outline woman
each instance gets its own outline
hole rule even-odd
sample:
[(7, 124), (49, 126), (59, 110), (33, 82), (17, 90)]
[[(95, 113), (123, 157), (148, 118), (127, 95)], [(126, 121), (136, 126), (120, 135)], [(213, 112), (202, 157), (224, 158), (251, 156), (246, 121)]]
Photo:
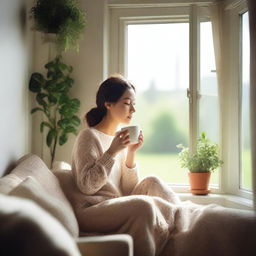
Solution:
[[(97, 232), (106, 234), (115, 233), (128, 233), (134, 238), (134, 251), (135, 255), (144, 256), (159, 255), (167, 240), (172, 226), (169, 220), (171, 215), (175, 213), (175, 205), (181, 201), (170, 188), (156, 177), (148, 177), (141, 181), (139, 181), (135, 158), (137, 150), (143, 145), (143, 136), (142, 131), (139, 136), (139, 142), (136, 144), (130, 144), (128, 131), (117, 131), (120, 124), (129, 124), (131, 121), (135, 112), (135, 87), (121, 76), (113, 76), (105, 80), (100, 86), (96, 98), (96, 108), (91, 109), (86, 115), (86, 120), (89, 128), (81, 131), (76, 140), (73, 151), (72, 158), (72, 171), (77, 186), (84, 195), (85, 203), (75, 209), (81, 231), (88, 232)], [(174, 212), (165, 209), (170, 208), (170, 203)]]

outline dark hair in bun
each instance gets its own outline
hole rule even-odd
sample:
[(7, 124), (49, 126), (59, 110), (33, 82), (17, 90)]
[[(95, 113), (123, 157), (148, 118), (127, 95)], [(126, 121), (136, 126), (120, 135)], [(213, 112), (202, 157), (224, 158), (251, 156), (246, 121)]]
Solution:
[(114, 103), (118, 101), (127, 89), (132, 89), (135, 91), (135, 87), (122, 76), (120, 75), (116, 75), (110, 77), (101, 83), (96, 96), (96, 103), (97, 107), (91, 109), (85, 116), (85, 118), (89, 127), (95, 126), (96, 125), (101, 122), (102, 118), (103, 119), (107, 112), (107, 110), (105, 106), (105, 102), (109, 102)]

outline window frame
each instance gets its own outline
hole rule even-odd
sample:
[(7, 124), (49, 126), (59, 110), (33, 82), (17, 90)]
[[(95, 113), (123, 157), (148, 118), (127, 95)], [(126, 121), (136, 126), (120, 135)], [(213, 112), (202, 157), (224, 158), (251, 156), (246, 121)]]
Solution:
[(239, 182), (239, 189), (240, 193), (244, 193), (248, 194), (252, 193), (252, 191), (241, 187), (241, 183), (242, 183), (241, 177), (243, 169), (242, 164), (242, 106), (243, 86), (242, 75), (243, 77), (242, 70), (243, 63), (242, 60), (242, 46), (243, 48), (242, 41), (242, 32), (243, 34), (242, 27), (242, 15), (246, 12), (248, 12), (248, 9), (246, 5), (245, 4), (238, 7), (239, 23)]
[[(190, 21), (190, 61), (190, 76), (189, 80), (190, 104), (189, 116), (190, 128), (189, 136), (190, 140), (190, 148), (194, 149), (196, 140), (198, 136), (198, 115), (200, 72), (200, 51), (199, 47), (200, 41), (200, 21), (210, 21), (209, 6), (213, 3), (199, 3), (195, 4), (191, 3), (177, 4), (148, 4), (136, 5), (128, 4), (124, 5), (120, 4), (108, 4), (109, 39), (108, 66), (107, 74), (118, 73), (126, 74), (125, 60), (127, 47), (126, 42), (127, 31), (126, 30), (127, 24), (138, 24), (186, 21)], [(234, 79), (230, 78), (228, 86), (230, 90), (232, 83), (236, 87), (235, 91), (236, 98), (232, 104), (237, 109), (236, 113), (230, 120), (232, 124), (228, 127), (223, 127), (222, 121), (225, 116), (219, 115), (220, 133), (220, 137), (219, 144), (221, 149), (225, 142), (229, 143), (227, 149), (231, 149), (231, 138), (223, 140), (222, 134), (224, 130), (231, 127), (239, 122), (240, 110), (239, 111), (240, 82), (239, 84), (241, 74), (237, 72), (239, 69), (240, 55), (236, 52), (239, 48), (240, 37), (239, 32), (239, 20), (241, 12), (247, 8), (243, 0), (237, 5), (225, 7), (228, 11), (230, 26), (238, 25), (232, 31), (226, 40), (230, 44), (235, 41), (230, 50), (234, 56), (239, 56), (233, 59), (229, 59), (230, 63), (230, 72), (238, 76)], [(220, 168), (219, 183), (218, 187), (211, 186), (212, 193), (221, 193), (232, 194), (250, 199), (252, 198), (252, 193), (239, 189), (240, 155), (240, 126), (234, 134), (237, 134), (234, 145), (238, 148), (231, 152), (231, 155), (225, 155), (223, 168)], [(187, 192), (189, 185), (172, 185), (173, 189), (178, 192)]]
[[(238, 127), (231, 132), (234, 139), (228, 141), (229, 145), (227, 149), (230, 151), (230, 157), (226, 160), (227, 162), (225, 178), (225, 185), (223, 189), (225, 193), (233, 194), (244, 198), (252, 200), (253, 196), (252, 191), (240, 188), (240, 176), (242, 164), (241, 157), (242, 142), (241, 133), (241, 123), (242, 111), (241, 107), (242, 85), (242, 29), (242, 24), (241, 15), (248, 10), (247, 4), (245, 0), (240, 0), (242, 1), (232, 3), (228, 5), (226, 5), (224, 11), (229, 20), (229, 24), (227, 27), (229, 30), (229, 35), (226, 39), (226, 47), (229, 47), (229, 55), (228, 57), (230, 66), (227, 76), (228, 76), (227, 80), (229, 85), (227, 90), (234, 90), (234, 95), (233, 93), (234, 98), (230, 97), (229, 102), (230, 107), (229, 112), (229, 117), (225, 116), (234, 127)], [(230, 125), (228, 129), (231, 129)]]

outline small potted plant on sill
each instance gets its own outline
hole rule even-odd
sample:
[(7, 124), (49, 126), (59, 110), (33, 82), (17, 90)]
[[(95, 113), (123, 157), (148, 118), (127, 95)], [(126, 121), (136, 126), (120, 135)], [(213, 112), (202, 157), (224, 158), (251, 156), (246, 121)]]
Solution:
[(179, 154), (179, 160), (182, 168), (187, 168), (189, 171), (188, 175), (190, 183), (190, 193), (198, 195), (207, 195), (210, 191), (208, 187), (211, 173), (223, 164), (223, 161), (219, 157), (219, 149), (217, 144), (210, 141), (206, 136), (205, 132), (202, 132), (201, 136), (197, 139), (196, 149), (195, 153), (192, 153), (189, 148), (185, 147), (181, 144), (177, 145), (178, 148), (181, 148), (181, 152)]

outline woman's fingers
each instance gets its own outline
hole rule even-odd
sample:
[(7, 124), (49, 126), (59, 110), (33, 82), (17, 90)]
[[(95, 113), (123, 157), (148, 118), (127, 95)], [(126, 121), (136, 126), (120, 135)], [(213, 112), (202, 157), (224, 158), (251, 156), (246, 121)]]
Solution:
[(116, 137), (117, 137), (121, 145), (126, 146), (130, 143), (129, 132), (128, 130), (123, 130), (125, 131), (120, 131), (116, 133)]

